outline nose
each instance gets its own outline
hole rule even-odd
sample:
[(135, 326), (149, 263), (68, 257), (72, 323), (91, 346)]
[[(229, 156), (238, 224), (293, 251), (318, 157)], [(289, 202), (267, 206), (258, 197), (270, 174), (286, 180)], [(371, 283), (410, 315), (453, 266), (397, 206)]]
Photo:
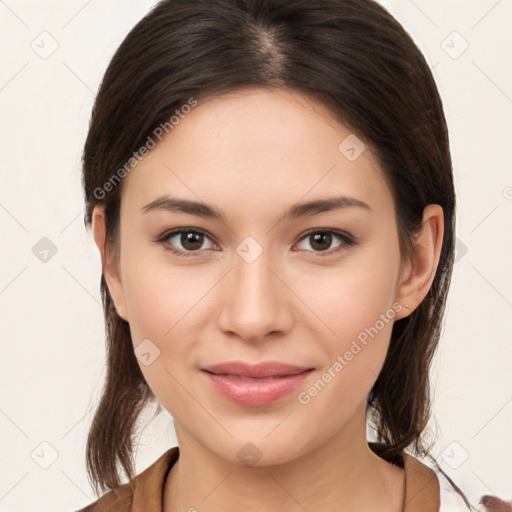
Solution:
[(282, 335), (289, 331), (293, 323), (293, 293), (288, 289), (286, 276), (272, 268), (271, 262), (264, 251), (255, 261), (249, 262), (236, 255), (234, 259), (233, 268), (223, 280), (218, 298), (219, 309), (217, 319), (219, 328), (225, 333), (235, 335), (248, 342), (256, 342), (271, 335), (276, 336)]

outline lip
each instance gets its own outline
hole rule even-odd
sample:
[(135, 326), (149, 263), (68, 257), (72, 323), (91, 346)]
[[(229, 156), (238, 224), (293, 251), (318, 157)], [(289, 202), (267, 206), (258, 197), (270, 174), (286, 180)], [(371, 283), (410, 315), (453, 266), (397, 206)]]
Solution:
[(275, 401), (289, 393), (303, 382), (314, 369), (309, 367), (299, 366), (271, 361), (253, 365), (238, 361), (234, 361), (206, 367), (201, 369), (201, 373), (205, 376), (214, 389), (226, 398), (242, 405), (251, 406), (263, 406)]

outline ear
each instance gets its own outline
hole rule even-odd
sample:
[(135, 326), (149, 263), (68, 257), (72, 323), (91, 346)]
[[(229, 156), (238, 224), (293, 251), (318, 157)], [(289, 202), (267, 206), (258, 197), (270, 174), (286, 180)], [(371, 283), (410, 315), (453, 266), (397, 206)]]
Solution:
[[(442, 247), (444, 231), (444, 218), (442, 206), (435, 204), (431, 204), (424, 209), (421, 229), (416, 235), (413, 242), (414, 248), (411, 258), (407, 263), (402, 273), (402, 279), (398, 287), (396, 299), (404, 308), (395, 316), (397, 320), (410, 314), (421, 302), (427, 294), (434, 279), (439, 261)], [(410, 308), (405, 308), (406, 303)]]
[[(92, 229), (95, 242), (100, 252), (103, 272), (110, 294), (120, 317), (127, 321), (126, 310), (123, 285), (119, 268), (119, 258), (114, 249), (106, 240), (106, 228), (104, 208), (101, 204), (94, 207), (92, 215)], [(121, 306), (122, 314), (118, 311)]]

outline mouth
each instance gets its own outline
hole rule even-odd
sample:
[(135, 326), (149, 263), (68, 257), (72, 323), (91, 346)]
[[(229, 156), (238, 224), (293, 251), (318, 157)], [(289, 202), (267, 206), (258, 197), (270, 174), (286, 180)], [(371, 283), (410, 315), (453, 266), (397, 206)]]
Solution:
[(274, 362), (251, 365), (240, 362), (230, 362), (201, 369), (201, 373), (206, 377), (208, 383), (224, 398), (244, 406), (262, 406), (267, 405), (287, 395), (298, 386), (313, 372), (314, 368), (303, 367)]
[(308, 370), (314, 369), (307, 366), (300, 366), (274, 361), (270, 361), (253, 364), (246, 363), (242, 361), (231, 361), (202, 368), (202, 370), (218, 375), (227, 375), (237, 377), (243, 377), (255, 379), (259, 379), (277, 377), (286, 377), (292, 375), (296, 375)]
[[(268, 377), (247, 377), (238, 375), (208, 372), (212, 375), (223, 376), (235, 380), (249, 382), (262, 382), (271, 381), (291, 376), (292, 375), (283, 375)], [(294, 375), (301, 375), (299, 373)], [(307, 371), (309, 370), (304, 370)]]

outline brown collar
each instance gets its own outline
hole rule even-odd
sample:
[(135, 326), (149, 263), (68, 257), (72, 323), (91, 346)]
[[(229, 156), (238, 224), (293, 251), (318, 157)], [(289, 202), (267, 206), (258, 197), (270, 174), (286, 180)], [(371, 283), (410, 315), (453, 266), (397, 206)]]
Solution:
[[(162, 512), (163, 496), (167, 475), (179, 456), (179, 447), (173, 447), (167, 451), (151, 465), (135, 477), (133, 484), (127, 483), (101, 497), (95, 502), (76, 512)], [(404, 512), (439, 512), (440, 498), (439, 481), (434, 471), (410, 454), (403, 453), (394, 462), (405, 469), (405, 505)], [(369, 443), (370, 448), (378, 454), (380, 450), (378, 443)]]
[(439, 481), (434, 471), (413, 456), (405, 452), (399, 454), (392, 459), (384, 454), (385, 444), (374, 442), (369, 442), (369, 447), (378, 455), (388, 461), (405, 469), (405, 495), (403, 512), (439, 512), (440, 504), (440, 490)]
[(404, 512), (439, 512), (440, 504), (440, 492), (439, 481), (434, 471), (416, 458), (409, 454), (404, 453), (404, 458), (406, 481), (405, 506)]

